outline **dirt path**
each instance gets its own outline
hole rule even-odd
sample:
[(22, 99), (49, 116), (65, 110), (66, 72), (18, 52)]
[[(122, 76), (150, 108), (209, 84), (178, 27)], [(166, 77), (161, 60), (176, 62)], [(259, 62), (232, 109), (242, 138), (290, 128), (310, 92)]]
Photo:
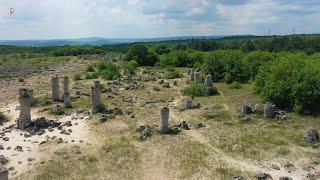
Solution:
[[(281, 170), (276, 170), (263, 167), (257, 165), (252, 162), (245, 160), (241, 159), (237, 159), (233, 157), (227, 155), (223, 152), (217, 148), (211, 145), (208, 139), (196, 130), (190, 130), (185, 132), (188, 136), (190, 138), (194, 141), (198, 142), (210, 148), (216, 155), (218, 157), (229, 165), (233, 167), (235, 167), (241, 170), (242, 171), (251, 172), (255, 174), (260, 173), (267, 173), (271, 175), (274, 179), (278, 179), (283, 176), (286, 176), (291, 177), (294, 179), (301, 179), (303, 176), (303, 171), (297, 171), (290, 173), (289, 173), (283, 168), (279, 169)], [(178, 118), (177, 113), (175, 109), (170, 110), (170, 118), (175, 122)], [(171, 104), (176, 107), (183, 98), (181, 94), (180, 94), (179, 98), (174, 101)], [(223, 105), (231, 112), (233, 120), (235, 120), (235, 115), (233, 110), (232, 112), (230, 108), (227, 104)], [(221, 97), (222, 95), (227, 103), (227, 99), (221, 92)]]

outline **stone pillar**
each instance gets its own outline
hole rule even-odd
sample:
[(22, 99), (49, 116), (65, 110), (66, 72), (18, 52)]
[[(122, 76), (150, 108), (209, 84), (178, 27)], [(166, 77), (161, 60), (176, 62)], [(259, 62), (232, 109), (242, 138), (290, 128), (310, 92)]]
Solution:
[(169, 108), (165, 107), (166, 108), (162, 108), (160, 114), (160, 120), (159, 131), (162, 133), (168, 133), (170, 131), (169, 126), (169, 121), (168, 123), (169, 115)]
[(69, 81), (70, 83), (69, 78), (68, 76), (65, 76), (63, 82), (63, 86), (64, 94), (67, 93), (69, 93)]
[(3, 165), (0, 165), (0, 176), (0, 180), (8, 180), (8, 176), (9, 172), (8, 174), (8, 169), (4, 167), (1, 167)]
[(102, 103), (101, 102), (101, 88), (100, 81), (95, 81), (93, 86), (91, 87), (92, 91), (92, 95), (93, 109), (97, 109), (97, 108), (101, 107)]
[(208, 96), (211, 92), (213, 88), (213, 84), (212, 77), (211, 75), (207, 75), (205, 79), (205, 91)]
[(275, 116), (275, 106), (271, 104), (265, 104), (264, 111), (264, 117), (267, 118), (274, 118)]
[(189, 75), (189, 81), (193, 81), (194, 79), (194, 74), (193, 69), (191, 69)]
[(245, 115), (249, 114), (253, 112), (251, 107), (245, 100), (242, 105), (242, 114)]
[(31, 120), (31, 108), (30, 97), (29, 90), (27, 89), (20, 89), (19, 92), (20, 111), (20, 112), (17, 124), (18, 128), (24, 130), (26, 126), (30, 124)]
[(186, 101), (185, 108), (186, 109), (192, 109), (193, 107), (192, 101), (193, 100), (189, 99)]
[(200, 80), (200, 73), (198, 72), (194, 72), (194, 82), (199, 82)]
[(55, 101), (59, 101), (59, 93), (60, 95), (59, 90), (59, 79), (58, 75), (54, 75), (56, 76), (53, 76), (51, 80), (52, 92), (52, 100)]
[(71, 100), (69, 92), (65, 92), (67, 93), (64, 93), (64, 104), (65, 108), (71, 108), (72, 107), (71, 102)]

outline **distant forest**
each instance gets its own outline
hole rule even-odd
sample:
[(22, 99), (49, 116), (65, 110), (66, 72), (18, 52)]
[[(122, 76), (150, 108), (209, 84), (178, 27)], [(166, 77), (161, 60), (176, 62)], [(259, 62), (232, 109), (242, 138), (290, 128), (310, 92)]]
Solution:
[(42, 53), (54, 56), (72, 56), (84, 54), (104, 54), (109, 52), (124, 53), (128, 52), (128, 50), (137, 44), (143, 44), (150, 48), (152, 48), (158, 45), (162, 45), (166, 46), (172, 50), (193, 50), (205, 52), (219, 50), (241, 50), (246, 53), (249, 52), (259, 50), (271, 52), (280, 52), (285, 51), (289, 52), (296, 51), (302, 51), (308, 54), (312, 54), (320, 51), (320, 35), (316, 34), (317, 35), (299, 35), (277, 36), (235, 36), (218, 39), (205, 39), (177, 40), (154, 42), (144, 42), (113, 45), (93, 46), (61, 46), (39, 47), (23, 47), (0, 45), (0, 54), (29, 53)]

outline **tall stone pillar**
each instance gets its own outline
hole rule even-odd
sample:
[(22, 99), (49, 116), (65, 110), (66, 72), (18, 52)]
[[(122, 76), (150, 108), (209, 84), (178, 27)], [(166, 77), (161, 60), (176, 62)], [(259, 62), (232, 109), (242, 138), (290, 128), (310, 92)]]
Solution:
[(93, 108), (94, 110), (100, 107), (101, 107), (102, 103), (101, 102), (101, 88), (100, 81), (95, 81), (93, 86), (91, 87), (92, 91), (92, 96)]
[(19, 92), (20, 111), (20, 112), (18, 120), (18, 125), (17, 123), (18, 129), (24, 130), (26, 126), (30, 124), (31, 122), (31, 106), (29, 90), (27, 89), (20, 89)]
[(205, 91), (207, 95), (211, 95), (210, 94), (213, 88), (213, 83), (212, 76), (211, 75), (207, 75), (205, 79)]
[(266, 105), (265, 103), (264, 112), (264, 117), (267, 118), (274, 118), (276, 114), (275, 113), (276, 109), (275, 105), (273, 105), (269, 103), (267, 103)]
[(71, 108), (72, 107), (71, 102), (71, 98), (69, 92), (65, 92), (67, 93), (64, 93), (64, 104), (65, 108)]
[(59, 90), (59, 79), (58, 75), (54, 75), (56, 76), (53, 76), (51, 80), (52, 92), (52, 100), (55, 101), (59, 101), (59, 95), (60, 97), (59, 93), (60, 95)]
[(194, 72), (194, 82), (199, 82), (200, 80), (200, 73), (198, 72)]
[(4, 165), (0, 165), (0, 176), (0, 180), (8, 180), (8, 173), (9, 175), (8, 170), (8, 169), (4, 167), (1, 167), (2, 166)]
[(194, 79), (194, 73), (193, 69), (191, 69), (189, 75), (189, 81), (193, 81)]
[(165, 107), (166, 108), (162, 108), (160, 114), (160, 120), (159, 131), (162, 133), (168, 133), (170, 131), (169, 124), (168, 119), (169, 121), (169, 108)]
[(63, 86), (64, 94), (67, 93), (69, 93), (69, 81), (70, 83), (69, 78), (68, 76), (65, 76), (63, 80)]

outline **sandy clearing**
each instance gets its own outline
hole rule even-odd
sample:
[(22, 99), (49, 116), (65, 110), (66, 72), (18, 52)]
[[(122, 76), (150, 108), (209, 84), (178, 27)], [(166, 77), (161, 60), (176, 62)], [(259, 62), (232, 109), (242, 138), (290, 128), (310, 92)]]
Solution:
[[(5, 133), (5, 137), (9, 137), (9, 141), (4, 141), (1, 137), (0, 145), (4, 145), (4, 150), (0, 150), (0, 154), (4, 156), (9, 159), (8, 168), (12, 167), (15, 169), (11, 171), (10, 176), (16, 176), (22, 173), (26, 172), (31, 169), (36, 165), (40, 163), (43, 159), (50, 160), (50, 156), (52, 156), (52, 152), (55, 149), (61, 148), (62, 146), (70, 144), (74, 145), (79, 144), (85, 144), (85, 142), (88, 142), (89, 128), (87, 124), (87, 120), (91, 118), (87, 115), (73, 113), (70, 115), (66, 116), (56, 119), (62, 122), (71, 121), (73, 125), (70, 127), (64, 127), (63, 129), (72, 131), (71, 135), (60, 134), (60, 129), (59, 131), (56, 127), (52, 133), (47, 130), (42, 136), (37, 135), (26, 138), (24, 137), (25, 131), (14, 129), (10, 131)], [(7, 127), (11, 125), (16, 123), (15, 121), (19, 115), (19, 111), (18, 104), (14, 103), (0, 109), (6, 115), (10, 118), (10, 121), (2, 127)], [(37, 114), (37, 110), (33, 109), (31, 114), (33, 119), (35, 118), (42, 117), (41, 115)], [(23, 151), (22, 152), (14, 150), (17, 146), (21, 146)], [(58, 144), (56, 141), (60, 138), (63, 138), (63, 143)], [(48, 140), (49, 139), (48, 143), (43, 145), (39, 145), (40, 142)]]

